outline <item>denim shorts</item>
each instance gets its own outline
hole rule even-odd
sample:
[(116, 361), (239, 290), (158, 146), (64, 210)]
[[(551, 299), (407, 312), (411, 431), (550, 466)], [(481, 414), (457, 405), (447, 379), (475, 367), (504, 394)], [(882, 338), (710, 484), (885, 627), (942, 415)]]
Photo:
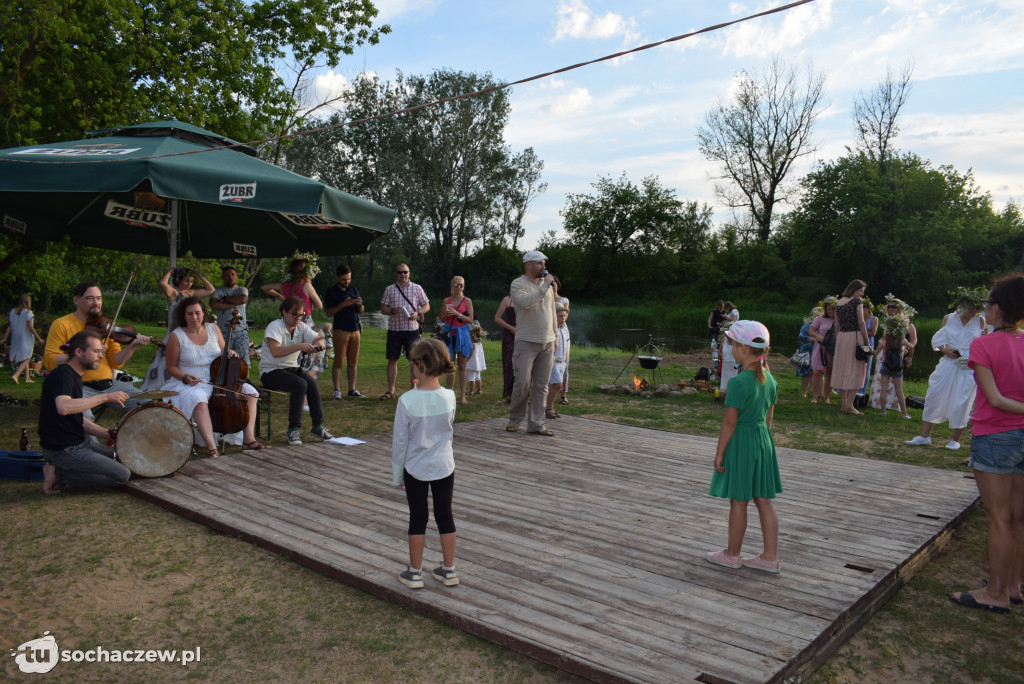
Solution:
[(890, 371), (883, 361), (880, 365), (880, 375), (887, 376), (891, 378), (902, 378), (905, 372), (901, 369), (897, 371)]
[(971, 448), (971, 459), (969, 465), (972, 469), (993, 474), (1024, 474), (1024, 429), (1017, 429), (1008, 431), (972, 437)]

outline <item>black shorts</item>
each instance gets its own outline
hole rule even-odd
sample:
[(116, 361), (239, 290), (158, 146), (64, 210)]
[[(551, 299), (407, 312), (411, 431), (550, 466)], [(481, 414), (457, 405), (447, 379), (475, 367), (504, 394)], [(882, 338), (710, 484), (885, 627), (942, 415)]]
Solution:
[(403, 349), (408, 360), (413, 345), (422, 337), (418, 331), (394, 331), (388, 330), (386, 340), (386, 359), (391, 360), (399, 360)]

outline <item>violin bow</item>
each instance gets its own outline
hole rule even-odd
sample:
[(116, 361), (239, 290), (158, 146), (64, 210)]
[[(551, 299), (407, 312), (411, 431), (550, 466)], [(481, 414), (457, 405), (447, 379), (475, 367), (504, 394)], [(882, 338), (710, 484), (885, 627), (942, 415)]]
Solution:
[[(258, 396), (256, 395), (250, 395), (224, 387), (216, 385), (214, 382), (206, 380), (200, 378), (196, 378), (199, 383), (210, 385), (220, 390), (230, 393), (245, 397), (252, 396)], [(273, 394), (278, 394), (284, 396), (290, 396), (290, 393), (281, 391), (266, 389), (268, 388), (257, 388), (257, 392), (267, 392)]]
[(110, 336), (116, 324), (116, 321), (126, 296), (128, 287), (129, 287), (135, 273), (130, 272), (128, 279), (124, 288), (117, 308), (109, 326), (106, 337), (103, 341), (103, 346), (106, 347)]

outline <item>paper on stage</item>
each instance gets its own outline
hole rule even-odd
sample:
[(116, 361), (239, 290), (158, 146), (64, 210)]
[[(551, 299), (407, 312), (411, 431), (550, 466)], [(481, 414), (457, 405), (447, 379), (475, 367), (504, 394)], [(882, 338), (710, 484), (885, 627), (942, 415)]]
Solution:
[(327, 442), (332, 443), (344, 445), (348, 446), (362, 444), (366, 441), (348, 437), (335, 437), (329, 440), (326, 440)]

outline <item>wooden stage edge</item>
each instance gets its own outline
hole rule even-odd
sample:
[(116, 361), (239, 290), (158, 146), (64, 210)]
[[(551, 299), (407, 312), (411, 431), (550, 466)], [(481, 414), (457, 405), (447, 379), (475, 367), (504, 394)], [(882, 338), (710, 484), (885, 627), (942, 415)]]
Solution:
[[(775, 502), (781, 519), (782, 574), (714, 567), (701, 557), (724, 544), (728, 504), (706, 495), (716, 439), (566, 416), (552, 422), (555, 438), (505, 433), (502, 418), (456, 424), (456, 521), (459, 531), (458, 567), (464, 584), (452, 590), (432, 586), (428, 570), (438, 541), (433, 521), (428, 528), (424, 590), (410, 591), (395, 579), (406, 557), (404, 492), (390, 487), (390, 435), (370, 437), (356, 448), (322, 444), (243, 453), (190, 462), (173, 477), (130, 481), (126, 488), (130, 494), (218, 531), (267, 549), (341, 582), (569, 672), (597, 682), (702, 682), (716, 684), (790, 681), (805, 677), (818, 668), (921, 568), (947, 545), (955, 527), (980, 503), (973, 479), (963, 473), (782, 448), (778, 449), (785, 490)], [(756, 511), (752, 511), (743, 555), (757, 553), (760, 542)]]

